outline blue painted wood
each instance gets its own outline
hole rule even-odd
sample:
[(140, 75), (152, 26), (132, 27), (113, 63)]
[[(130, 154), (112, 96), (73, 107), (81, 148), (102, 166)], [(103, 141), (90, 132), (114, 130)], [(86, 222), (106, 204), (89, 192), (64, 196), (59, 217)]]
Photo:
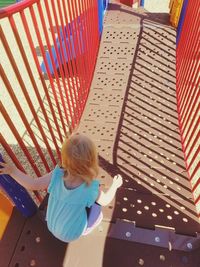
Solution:
[(99, 35), (101, 35), (103, 28), (103, 22), (104, 8), (103, 0), (98, 0), (98, 12), (99, 26), (98, 24), (99, 28)]
[(178, 47), (178, 43), (181, 35), (183, 25), (185, 18), (186, 13), (188, 4), (188, 0), (184, 0), (180, 16), (178, 25), (177, 30), (176, 44)]
[[(29, 217), (33, 215), (37, 212), (37, 206), (34, 202), (29, 194), (25, 188), (24, 188), (18, 183), (9, 175), (3, 175), (0, 175), (0, 185), (10, 198), (13, 202), (17, 208), (25, 217)], [(1, 154), (0, 155), (0, 162), (4, 162), (4, 161)]]
[(109, 0), (103, 0), (103, 4), (104, 12), (104, 14), (106, 10), (107, 10), (109, 2)]
[(140, 2), (140, 6), (144, 7), (145, 3), (145, 0), (141, 0)]
[[(62, 28), (60, 28), (60, 35), (61, 43), (58, 37), (56, 39), (56, 44), (58, 49), (58, 53), (62, 64), (64, 64), (64, 62), (68, 63), (71, 59), (76, 59), (76, 55), (74, 43), (74, 37), (76, 40), (76, 34), (77, 36), (75, 25), (75, 21), (73, 21), (66, 26), (63, 33)], [(54, 74), (53, 66), (52, 61), (53, 60), (54, 63), (57, 70), (59, 67), (58, 58), (56, 52), (55, 47), (51, 47), (52, 56), (52, 60), (50, 56), (50, 54), (48, 50), (45, 54), (49, 69), (51, 74)], [(81, 25), (80, 20), (78, 17), (79, 28), (81, 29), (79, 33), (79, 48), (76, 49), (79, 49), (78, 53), (82, 55), (83, 54), (85, 50), (84, 46), (82, 24)], [(45, 62), (42, 62), (41, 67), (41, 69), (43, 73), (47, 73), (46, 67), (44, 63)], [(68, 33), (67, 35), (68, 30), (70, 34), (70, 38), (68, 38)], [(62, 49), (64, 54), (64, 58), (63, 58), (61, 50)]]

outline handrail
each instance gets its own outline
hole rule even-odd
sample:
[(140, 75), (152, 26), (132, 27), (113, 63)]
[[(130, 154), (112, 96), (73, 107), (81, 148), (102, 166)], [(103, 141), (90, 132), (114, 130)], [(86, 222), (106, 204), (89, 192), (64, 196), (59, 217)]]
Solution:
[(200, 107), (199, 103), (200, 95), (199, 87), (200, 81), (199, 76), (200, 68), (198, 55), (200, 47), (199, 42), (199, 18), (198, 13), (200, 6), (200, 2), (196, 0), (191, 1), (185, 1), (185, 5), (187, 2), (187, 9), (185, 13), (182, 13), (181, 24), (179, 31), (179, 40), (177, 48), (177, 101), (179, 120), (179, 124), (185, 160), (189, 178), (191, 185), (195, 203), (199, 217), (200, 219), (200, 167), (199, 156), (200, 150), (199, 127), (200, 123), (199, 116), (199, 111)]
[(12, 15), (18, 12), (20, 12), (24, 10), (25, 8), (29, 7), (35, 3), (38, 2), (40, 2), (40, 0), (22, 0), (24, 1), (14, 3), (14, 4), (8, 6), (3, 8), (0, 8), (0, 19), (11, 16)]
[[(84, 110), (92, 79), (99, 45), (98, 14), (97, 0), (84, 1), (78, 0), (61, 1), (47, 0), (25, 0), (10, 6), (0, 9), (0, 36), (2, 43), (0, 73), (2, 79), (0, 109), (4, 121), (1, 130), (0, 140), (5, 157), (11, 157), (15, 164), (30, 172), (30, 166), (37, 177), (48, 171), (55, 166), (60, 157), (60, 148), (64, 138), (70, 134), (77, 126)], [(36, 159), (34, 155), (39, 155)]]

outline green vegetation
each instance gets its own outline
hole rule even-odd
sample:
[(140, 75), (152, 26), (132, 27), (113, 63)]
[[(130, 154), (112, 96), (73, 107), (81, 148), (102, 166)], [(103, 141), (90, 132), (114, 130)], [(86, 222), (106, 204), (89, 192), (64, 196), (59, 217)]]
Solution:
[(10, 5), (16, 2), (16, 0), (0, 0), (0, 8)]

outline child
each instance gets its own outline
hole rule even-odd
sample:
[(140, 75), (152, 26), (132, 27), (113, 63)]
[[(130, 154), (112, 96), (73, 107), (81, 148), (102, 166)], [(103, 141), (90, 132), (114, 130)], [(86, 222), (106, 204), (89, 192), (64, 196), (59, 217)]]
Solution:
[(99, 181), (95, 179), (98, 173), (98, 157), (94, 143), (87, 137), (81, 134), (74, 134), (64, 142), (61, 151), (61, 158), (62, 162), (60, 167), (57, 165), (53, 171), (41, 177), (34, 179), (22, 172), (14, 166), (7, 163), (0, 163), (0, 174), (8, 174), (13, 177), (16, 181), (29, 190), (41, 190), (47, 188), (49, 195), (46, 218), (48, 228), (55, 237), (65, 242), (69, 242), (75, 240), (81, 236), (89, 233), (101, 222), (102, 218), (101, 206), (108, 205), (113, 199), (117, 190), (122, 184), (122, 177), (118, 175), (114, 177), (112, 184), (106, 193), (99, 189)]

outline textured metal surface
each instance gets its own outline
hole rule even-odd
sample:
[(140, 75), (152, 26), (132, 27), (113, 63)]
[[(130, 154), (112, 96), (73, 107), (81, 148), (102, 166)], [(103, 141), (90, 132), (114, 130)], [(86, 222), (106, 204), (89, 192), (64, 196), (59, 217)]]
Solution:
[[(189, 235), (196, 232), (196, 231), (200, 232), (200, 227), (199, 223), (195, 220), (196, 216), (194, 211), (192, 217), (191, 215), (192, 211), (184, 208), (186, 207), (178, 202), (177, 199), (168, 200), (168, 196), (161, 194), (157, 195), (148, 193), (143, 193), (130, 189), (120, 188), (117, 193), (116, 201), (112, 203), (104, 209), (104, 213), (105, 219), (109, 220), (111, 217), (113, 222), (116, 222), (118, 219), (132, 221), (138, 227), (150, 229), (155, 229), (156, 225), (164, 226), (162, 227), (167, 228), (171, 228), (174, 232), (179, 233), (185, 235)], [(192, 208), (194, 206), (191, 200), (188, 205)]]
[[(194, 235), (200, 231), (200, 227), (193, 200), (190, 185), (186, 171), (179, 133), (177, 109), (176, 102), (175, 43), (176, 31), (166, 24), (166, 17), (161, 15), (146, 14), (143, 10), (136, 11), (117, 4), (111, 4), (105, 19), (104, 29), (93, 81), (87, 104), (78, 130), (87, 134), (95, 141), (99, 154), (101, 168), (99, 177), (104, 188), (108, 187), (114, 175), (119, 173), (124, 177), (123, 189), (119, 190), (115, 203), (104, 209), (105, 221), (115, 221), (120, 218), (136, 222), (137, 226), (154, 229), (156, 224), (171, 227), (178, 233)], [(138, 198), (143, 204), (141, 214), (136, 213), (140, 210), (137, 204)], [(128, 197), (127, 202), (121, 200)], [(133, 204), (138, 208), (131, 208)], [(156, 203), (153, 207), (151, 202)], [(149, 210), (144, 209), (148, 206)]]
[[(198, 255), (199, 251), (197, 250), (190, 253), (175, 250), (169, 251), (169, 249), (156, 247), (157, 246), (146, 245), (132, 242), (122, 239), (106, 238), (106, 234), (110, 231), (108, 223), (102, 223), (102, 225), (90, 235), (84, 238), (82, 238), (77, 242), (71, 243), (68, 247), (68, 252), (71, 257), (67, 257), (64, 263), (64, 267), (69, 267), (74, 266), (75, 262), (77, 267), (88, 267), (86, 266), (94, 267), (119, 267), (123, 266), (130, 267), (134, 266), (135, 267), (145, 266), (150, 267), (167, 267), (171, 266), (176, 267), (183, 267), (187, 266), (194, 267), (198, 267), (200, 261)], [(80, 257), (77, 255), (77, 251), (81, 251), (84, 256)], [(89, 255), (93, 255), (92, 257), (87, 256)]]
[(67, 246), (66, 244), (54, 238), (48, 230), (45, 221), (40, 219), (37, 214), (28, 220), (23, 230), (23, 234), (19, 240), (16, 248), (14, 257), (11, 260), (9, 267), (26, 267), (30, 266), (45, 267), (45, 266), (52, 267), (57, 267), (62, 266), (63, 261), (65, 253)]
[(138, 228), (135, 224), (128, 221), (118, 219), (116, 223), (111, 225), (108, 235), (109, 237), (113, 237), (119, 239), (151, 245), (162, 247), (166, 248), (170, 250), (178, 250), (188, 252), (194, 251), (200, 247), (200, 237), (193, 237), (176, 234), (171, 228), (165, 229), (167, 228), (157, 226), (155, 230), (151, 230), (146, 228)]
[[(133, 238), (133, 224), (119, 222), (115, 225), (104, 222), (91, 234), (69, 244), (66, 244), (57, 240), (47, 231), (46, 224), (36, 215), (29, 220), (24, 229), (23, 234), (20, 239), (14, 256), (9, 265), (11, 267), (26, 267), (30, 266), (45, 267), (70, 267), (74, 266), (79, 267), (118, 267), (123, 266), (130, 267), (134, 266), (137, 267), (142, 266), (155, 267), (183, 267), (187, 266), (192, 267), (199, 267), (200, 260), (199, 257), (199, 249), (189, 252), (189, 246), (183, 251), (174, 250), (177, 240), (172, 240), (172, 251), (167, 248), (167, 242), (169, 238), (166, 233), (158, 230), (152, 231), (137, 229)], [(138, 238), (144, 241), (148, 237), (147, 243), (151, 240), (154, 245), (144, 244), (127, 241), (132, 238), (136, 240)], [(192, 238), (188, 237), (185, 243), (190, 242)], [(159, 247), (158, 242), (165, 247)], [(116, 236), (114, 239), (108, 236)], [(116, 229), (118, 233), (115, 233)]]
[[(15, 251), (16, 245), (20, 237), (23, 230), (24, 225), (26, 221), (27, 220), (23, 217), (22, 216), (16, 208), (14, 208), (10, 219), (3, 236), (1, 240), (0, 241), (0, 267), (5, 267), (9, 266), (10, 261)], [(1, 228), (1, 224), (0, 226)]]

